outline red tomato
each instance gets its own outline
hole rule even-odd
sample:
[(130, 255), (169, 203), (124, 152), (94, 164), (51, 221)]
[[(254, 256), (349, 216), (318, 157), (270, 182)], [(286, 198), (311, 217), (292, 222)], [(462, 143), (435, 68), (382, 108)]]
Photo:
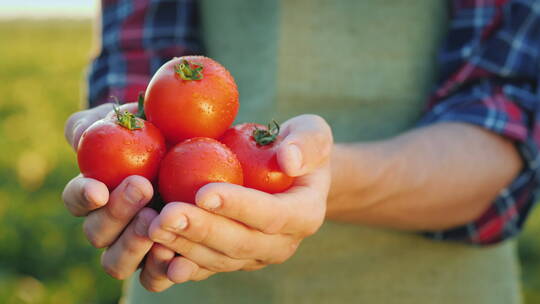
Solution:
[(166, 151), (164, 138), (158, 129), (150, 123), (130, 114), (123, 113), (119, 115), (108, 115), (103, 119), (95, 122), (82, 135), (77, 151), (78, 162), (81, 173), (86, 177), (97, 179), (105, 184), (111, 190), (117, 187), (122, 180), (131, 175), (140, 175), (153, 182), (157, 176), (160, 162)]
[(276, 122), (275, 127), (271, 128), (259, 124), (251, 123), (247, 123), (234, 126), (227, 130), (221, 138), (220, 141), (230, 148), (237, 156), (243, 168), (244, 180), (244, 186), (270, 193), (277, 193), (285, 191), (292, 185), (294, 178), (287, 175), (280, 169), (277, 161), (276, 150), (282, 139), (279, 135), (279, 127)]
[(176, 145), (167, 153), (162, 162), (159, 173), (159, 191), (163, 199), (166, 203), (174, 201), (180, 202), (195, 203), (195, 197), (197, 190), (206, 184), (214, 182), (224, 182), (242, 185), (243, 181), (242, 169), (240, 163), (234, 154), (224, 145), (216, 140), (209, 138), (198, 137), (198, 138), (189, 139)]
[(163, 133), (168, 142), (175, 144), (189, 138), (198, 137), (218, 138), (233, 123), (239, 107), (237, 87), (232, 76), (223, 66), (209, 58), (201, 56), (186, 56), (173, 59), (164, 64), (153, 76), (147, 88), (144, 103), (144, 110), (149, 121), (156, 125)]

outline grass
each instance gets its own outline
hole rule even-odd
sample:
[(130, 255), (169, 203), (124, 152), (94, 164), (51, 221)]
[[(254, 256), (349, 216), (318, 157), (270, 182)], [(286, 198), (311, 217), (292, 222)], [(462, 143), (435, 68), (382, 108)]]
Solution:
[(88, 245), (81, 231), (81, 220), (69, 216), (61, 201), (61, 192), (66, 182), (77, 173), (74, 153), (65, 142), (63, 136), (63, 124), (69, 115), (81, 108), (83, 72), (89, 58), (91, 30), (90, 21), (57, 20), (53, 21), (25, 21), (0, 22), (0, 67), (0, 144), (2, 151), (0, 160), (0, 303), (117, 303), (120, 292), (120, 283), (106, 275), (99, 267), (99, 252)]
[[(77, 173), (75, 155), (63, 139), (63, 124), (69, 115), (81, 108), (83, 72), (88, 62), (91, 45), (91, 30), (90, 21), (59, 20), (39, 21), (20, 20), (0, 22), (0, 114), (0, 208), (0, 303), (117, 303), (120, 293), (120, 283), (106, 275), (99, 266), (99, 252), (91, 247), (85, 240), (81, 231), (81, 220), (71, 217), (64, 208), (60, 198), (65, 183)], [(520, 240), (520, 255), (523, 271), (523, 287), (527, 303), (540, 303), (540, 242), (537, 237), (540, 232), (540, 213), (538, 209)]]

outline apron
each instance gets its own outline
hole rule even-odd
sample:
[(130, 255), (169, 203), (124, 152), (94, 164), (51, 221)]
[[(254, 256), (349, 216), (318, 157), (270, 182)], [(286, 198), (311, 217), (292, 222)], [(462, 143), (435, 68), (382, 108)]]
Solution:
[[(216, 59), (231, 71), (239, 87), (241, 105), (237, 121), (265, 123), (276, 117), (281, 122), (293, 116), (306, 113), (315, 113), (325, 118), (332, 127), (336, 143), (378, 139), (395, 135), (413, 126), (420, 116), (435, 78), (435, 54), (447, 26), (446, 1), (420, 0), (281, 0), (203, 0), (201, 4), (204, 37), (209, 56)], [(486, 248), (478, 248), (455, 243), (435, 242), (415, 234), (327, 221), (316, 234), (303, 241), (295, 255), (282, 265), (275, 265), (253, 272), (221, 273), (201, 282), (190, 282), (175, 286), (157, 295), (141, 288), (136, 275), (126, 286), (126, 303), (376, 303), (506, 304), (520, 303), (519, 273), (513, 241)]]

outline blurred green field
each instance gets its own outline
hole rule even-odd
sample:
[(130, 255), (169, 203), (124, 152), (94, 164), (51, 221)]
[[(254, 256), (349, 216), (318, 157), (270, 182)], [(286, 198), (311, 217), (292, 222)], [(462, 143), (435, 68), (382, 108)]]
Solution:
[[(63, 123), (69, 115), (82, 107), (84, 69), (90, 56), (91, 40), (91, 30), (90, 21), (59, 20), (51, 21), (0, 21), (0, 146), (3, 150), (0, 154), (0, 303), (116, 303), (119, 299), (121, 284), (110, 278), (100, 269), (99, 260), (100, 252), (92, 248), (83, 237), (80, 220), (69, 216), (62, 204), (60, 197), (63, 186), (77, 171), (74, 154), (63, 140)], [(522, 264), (526, 304), (540, 303), (540, 238), (540, 211), (537, 211), (520, 240), (520, 255)]]
[(81, 108), (83, 73), (89, 57), (91, 30), (90, 21), (22, 21), (0, 22), (0, 146), (3, 150), (0, 154), (0, 303), (117, 303), (122, 285), (99, 269), (99, 252), (88, 245), (82, 233), (81, 220), (69, 216), (63, 205), (60, 197), (63, 186), (77, 171), (75, 156), (63, 139), (63, 123), (71, 113)]

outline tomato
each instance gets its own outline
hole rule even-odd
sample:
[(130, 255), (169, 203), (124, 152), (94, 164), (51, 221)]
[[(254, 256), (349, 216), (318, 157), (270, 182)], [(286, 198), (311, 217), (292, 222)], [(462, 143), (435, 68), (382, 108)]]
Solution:
[(276, 122), (274, 127), (251, 123), (247, 123), (234, 126), (227, 130), (219, 140), (230, 148), (237, 156), (243, 168), (244, 180), (244, 186), (270, 193), (277, 193), (285, 191), (293, 184), (294, 178), (287, 175), (280, 169), (277, 160), (276, 151), (282, 139), (279, 135), (279, 127)]
[(189, 138), (198, 137), (218, 138), (231, 125), (235, 118), (239, 108), (238, 91), (233, 78), (225, 68), (215, 61), (209, 58), (201, 56), (186, 56), (173, 59), (164, 64), (153, 76), (147, 88), (144, 103), (144, 109), (148, 120), (161, 130), (169, 143), (175, 144)]
[(209, 138), (200, 137), (189, 139), (174, 146), (166, 155), (162, 161), (159, 173), (159, 192), (166, 203), (174, 201), (179, 202), (195, 203), (195, 196), (198, 189), (207, 184), (213, 182), (224, 182), (242, 185), (243, 181), (242, 169), (240, 163), (234, 154), (224, 145), (216, 140)]
[(77, 151), (78, 165), (83, 176), (96, 179), (104, 183), (111, 190), (117, 187), (123, 179), (131, 175), (140, 175), (153, 182), (157, 176), (160, 162), (166, 152), (165, 139), (159, 130), (152, 124), (139, 118), (128, 112), (118, 112), (113, 115), (108, 115), (103, 119), (95, 122), (84, 132), (79, 143)]

